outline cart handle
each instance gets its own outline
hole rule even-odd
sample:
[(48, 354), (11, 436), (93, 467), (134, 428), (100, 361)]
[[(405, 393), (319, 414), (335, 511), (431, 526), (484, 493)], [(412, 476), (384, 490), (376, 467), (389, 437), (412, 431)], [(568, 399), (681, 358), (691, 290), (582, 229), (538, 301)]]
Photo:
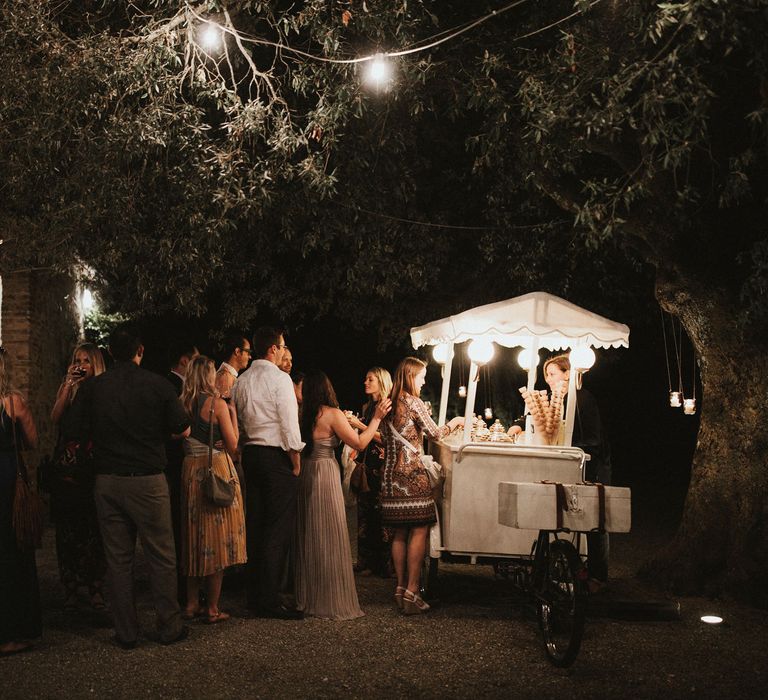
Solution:
[(536, 457), (547, 457), (566, 460), (580, 459), (580, 465), (583, 474), (584, 463), (590, 458), (580, 447), (550, 447), (546, 448), (535, 446), (517, 446), (502, 447), (494, 445), (470, 443), (459, 446), (456, 458), (456, 463), (461, 463), (465, 449), (472, 453), (496, 454), (501, 455), (520, 454)]

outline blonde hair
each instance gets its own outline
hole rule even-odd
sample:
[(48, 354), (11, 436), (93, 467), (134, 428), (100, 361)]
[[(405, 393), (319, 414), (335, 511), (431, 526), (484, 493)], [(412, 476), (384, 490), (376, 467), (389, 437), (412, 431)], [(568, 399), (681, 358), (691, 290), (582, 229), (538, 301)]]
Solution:
[[(380, 396), (379, 400), (389, 397), (392, 390), (393, 383), (389, 371), (381, 367), (376, 366), (369, 369), (366, 374), (372, 374), (378, 383)], [(368, 410), (374, 402), (372, 397), (363, 407), (364, 412)]]
[(208, 394), (214, 398), (218, 393), (215, 387), (215, 366), (213, 360), (203, 355), (197, 355), (187, 366), (181, 398), (184, 409), (190, 417), (194, 417), (194, 413), (198, 400), (202, 394)]
[(93, 375), (97, 376), (101, 374), (105, 371), (105, 365), (102, 352), (99, 347), (92, 343), (88, 342), (84, 342), (77, 345), (73, 351), (71, 363), (74, 364), (76, 361), (76, 356), (78, 352), (84, 352), (87, 354), (90, 364), (93, 369)]
[(400, 407), (399, 402), (401, 395), (405, 393), (416, 396), (417, 392), (415, 386), (415, 377), (426, 367), (426, 363), (415, 357), (405, 357), (399, 364), (395, 371), (390, 397), (392, 401), (393, 410), (393, 414), (397, 413)]

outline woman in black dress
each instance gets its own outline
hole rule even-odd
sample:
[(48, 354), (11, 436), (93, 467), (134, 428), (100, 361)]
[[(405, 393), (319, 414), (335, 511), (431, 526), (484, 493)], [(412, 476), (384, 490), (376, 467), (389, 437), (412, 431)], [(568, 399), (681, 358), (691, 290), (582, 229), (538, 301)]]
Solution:
[[(355, 461), (365, 470), (365, 479), (361, 481), (362, 486), (357, 493), (358, 515), (358, 558), (355, 570), (359, 572), (369, 572), (385, 577), (389, 575), (389, 538), (382, 524), (380, 497), (382, 471), (384, 464), (384, 449), (381, 435), (377, 432), (365, 450), (358, 455)], [(347, 416), (352, 427), (364, 431), (372, 420), (378, 403), (383, 398), (388, 398), (392, 387), (392, 381), (389, 371), (380, 367), (374, 367), (367, 371), (364, 383), (364, 389), (368, 400), (362, 407), (362, 421), (351, 414)]]
[(42, 625), (34, 549), (19, 549), (12, 523), (13, 502), (17, 472), (17, 449), (36, 446), (37, 434), (32, 414), (22, 396), (12, 389), (8, 358), (4, 350), (0, 347), (0, 655), (14, 654), (29, 649), (33, 640), (41, 635)]
[(75, 348), (67, 373), (59, 388), (51, 416), (52, 422), (59, 427), (59, 438), (56, 452), (54, 476), (52, 483), (52, 514), (56, 527), (56, 548), (61, 582), (65, 590), (64, 609), (72, 611), (77, 609), (78, 587), (88, 587), (91, 607), (101, 611), (105, 606), (102, 589), (106, 566), (93, 496), (94, 476), (91, 466), (90, 446), (82, 444), (74, 438), (76, 426), (72, 426), (70, 407), (82, 382), (105, 371), (101, 350), (93, 343), (82, 343)]

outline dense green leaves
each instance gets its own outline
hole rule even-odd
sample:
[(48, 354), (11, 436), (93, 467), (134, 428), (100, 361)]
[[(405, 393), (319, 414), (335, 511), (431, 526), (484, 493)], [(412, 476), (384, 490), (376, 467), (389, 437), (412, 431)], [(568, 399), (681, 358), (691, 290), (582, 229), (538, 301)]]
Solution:
[[(68, 267), (75, 259), (95, 268), (105, 296), (122, 311), (177, 309), (195, 316), (236, 297), (221, 322), (249, 323), (261, 309), (299, 321), (325, 313), (343, 315), (360, 326), (404, 327), (429, 315), (542, 287), (593, 304), (594, 283), (607, 290), (643, 261), (670, 272), (698, 276), (726, 288), (745, 319), (763, 319), (766, 140), (766, 3), (756, 0), (734, 3), (699, 0), (676, 3), (529, 3), (499, 15), (438, 47), (397, 58), (395, 84), (379, 93), (361, 88), (362, 65), (342, 61), (423, 43), (502, 5), (443, 2), (203, 2), (192, 6), (158, 0), (141, 4), (4, 0), (0, 5), (2, 78), (0, 134), (4, 270), (31, 264)], [(207, 19), (224, 28), (220, 48), (203, 47), (201, 34)], [(714, 253), (725, 265), (708, 264)]]

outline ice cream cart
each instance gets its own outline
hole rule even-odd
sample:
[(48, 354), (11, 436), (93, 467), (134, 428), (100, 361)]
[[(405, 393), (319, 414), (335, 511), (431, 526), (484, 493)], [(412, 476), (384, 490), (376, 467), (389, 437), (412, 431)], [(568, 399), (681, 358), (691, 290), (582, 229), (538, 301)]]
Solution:
[(574, 396), (582, 373), (590, 368), (595, 358), (593, 348), (628, 347), (629, 328), (547, 293), (535, 292), (511, 299), (479, 307), (411, 329), (413, 347), (433, 346), (433, 358), (443, 366), (443, 380), (437, 424), (444, 424), (446, 417), (455, 345), (469, 341), (468, 352), (470, 363), (464, 430), (429, 445), (429, 453), (443, 466), (445, 477), (439, 527), (433, 529), (430, 539), (430, 558), (437, 559), (449, 555), (453, 558), (462, 557), (473, 563), (490, 559), (529, 556), (539, 530), (509, 527), (499, 521), (499, 484), (507, 482), (534, 483), (544, 481), (573, 484), (583, 481), (586, 454), (579, 448), (571, 446), (576, 401), (569, 401), (555, 440), (545, 441), (534, 430), (533, 421), (528, 417), (525, 430), (516, 442), (472, 434), (479, 367), (493, 359), (494, 345), (521, 349), (517, 359), (528, 372), (526, 391), (534, 392), (539, 350), (570, 350), (571, 370), (568, 390), (569, 396)]

